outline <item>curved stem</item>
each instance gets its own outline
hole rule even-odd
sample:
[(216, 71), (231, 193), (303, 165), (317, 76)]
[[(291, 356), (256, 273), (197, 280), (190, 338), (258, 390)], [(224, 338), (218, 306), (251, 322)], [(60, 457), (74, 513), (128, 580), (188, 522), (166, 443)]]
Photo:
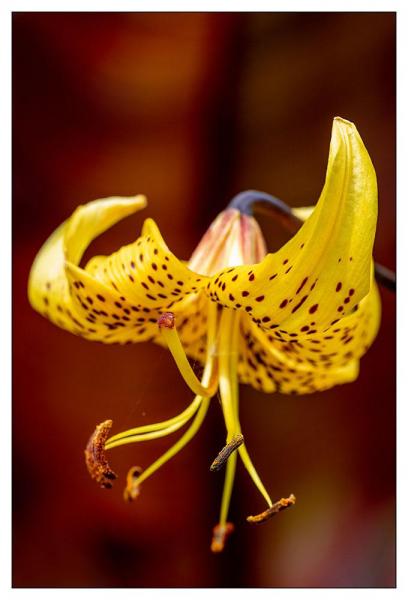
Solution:
[(376, 262), (374, 264), (375, 274), (376, 280), (385, 287), (391, 291), (396, 292), (396, 274), (392, 271), (386, 267)]

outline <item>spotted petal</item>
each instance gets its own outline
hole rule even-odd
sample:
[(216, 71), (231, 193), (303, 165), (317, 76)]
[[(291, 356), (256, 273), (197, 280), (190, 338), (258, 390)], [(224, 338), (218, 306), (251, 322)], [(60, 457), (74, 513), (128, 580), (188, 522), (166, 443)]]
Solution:
[(239, 267), (222, 271), (209, 284), (207, 290), (210, 296), (226, 306), (247, 311), (258, 325), (265, 330), (280, 328), (291, 333), (301, 333), (302, 328), (313, 322), (313, 328), (321, 332), (339, 318), (346, 317), (367, 294), (370, 288), (370, 267), (377, 215), (377, 191), (375, 174), (370, 158), (354, 125), (340, 118), (335, 118), (333, 126), (326, 180), (319, 202), (296, 235), (276, 253), (270, 254), (257, 265)]
[(109, 257), (96, 257), (83, 269), (79, 265), (83, 252), (93, 239), (122, 218), (144, 207), (146, 202), (142, 195), (131, 199), (113, 198), (95, 201), (78, 208), (70, 218), (55, 231), (40, 251), (33, 265), (29, 280), (29, 298), (33, 307), (61, 327), (89, 339), (106, 342), (134, 342), (154, 338), (157, 334), (157, 318), (162, 310), (176, 304), (186, 304), (197, 294), (202, 278), (193, 273), (170, 252), (161, 237), (156, 225), (149, 218), (145, 223), (141, 237), (133, 244), (125, 247)]
[(359, 359), (367, 350), (376, 336), (380, 320), (380, 302), (378, 290), (373, 277), (369, 294), (361, 301), (355, 311), (321, 332), (308, 325), (304, 326), (301, 334), (291, 333), (281, 329), (275, 329), (267, 333), (245, 315), (241, 320), (241, 333), (239, 374), (241, 383), (247, 383), (265, 392), (279, 391), (283, 393), (296, 393), (301, 394), (327, 389), (335, 385), (352, 381), (357, 378), (359, 369)]

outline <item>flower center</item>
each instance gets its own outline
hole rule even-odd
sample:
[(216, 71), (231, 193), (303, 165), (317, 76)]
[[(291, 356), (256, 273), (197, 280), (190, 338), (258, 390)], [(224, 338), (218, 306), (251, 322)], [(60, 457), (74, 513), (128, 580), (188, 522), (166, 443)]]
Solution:
[[(151, 465), (140, 473), (140, 468), (132, 467), (129, 472), (124, 496), (128, 501), (136, 498), (139, 493), (140, 485), (186, 445), (199, 429), (208, 410), (211, 398), (219, 391), (226, 430), (226, 443), (210, 467), (213, 472), (225, 467), (225, 478), (218, 524), (214, 528), (211, 550), (220, 553), (233, 527), (227, 520), (238, 455), (267, 504), (267, 509), (261, 515), (247, 518), (251, 523), (265, 520), (283, 508), (286, 499), (279, 501), (281, 508), (275, 507), (255, 468), (247, 451), (239, 419), (238, 366), (240, 338), (240, 319), (245, 318), (242, 313), (207, 300), (207, 330), (206, 357), (203, 374), (200, 381), (190, 364), (177, 331), (177, 319), (172, 312), (162, 313), (157, 323), (162, 336), (168, 347), (184, 380), (195, 396), (191, 404), (180, 414), (166, 421), (128, 430), (106, 439), (112, 421), (99, 425), (88, 445), (86, 455), (89, 472), (100, 474), (99, 483), (106, 483), (102, 474), (111, 470), (101, 449), (101, 428), (104, 433), (104, 451), (121, 445), (159, 438), (175, 432), (190, 421), (190, 425), (179, 440)], [(260, 262), (266, 254), (266, 246), (260, 229), (254, 218), (244, 210), (243, 198), (236, 197), (234, 204), (218, 216), (209, 228), (188, 262), (189, 268), (201, 274), (211, 276), (225, 268)], [(292, 496), (287, 505), (294, 503)], [(97, 443), (98, 452), (94, 451)]]

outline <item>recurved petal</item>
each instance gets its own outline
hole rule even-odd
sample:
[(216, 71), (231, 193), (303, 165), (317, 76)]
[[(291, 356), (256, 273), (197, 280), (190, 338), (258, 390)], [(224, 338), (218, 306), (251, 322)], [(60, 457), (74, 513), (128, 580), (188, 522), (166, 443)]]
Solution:
[(302, 328), (312, 320), (317, 331), (324, 331), (335, 319), (347, 316), (368, 293), (370, 286), (370, 266), (377, 214), (377, 192), (375, 172), (368, 154), (354, 124), (336, 117), (333, 124), (332, 136), (325, 184), (320, 198), (315, 208), (295, 236), (276, 253), (270, 254), (259, 264), (225, 270), (217, 275), (217, 287), (213, 278), (207, 288), (208, 293), (217, 293), (220, 304), (247, 311), (259, 326), (265, 330), (280, 327), (287, 331), (300, 334)]
[(62, 328), (95, 341), (127, 343), (156, 338), (158, 333), (157, 320), (163, 310), (172, 309), (177, 315), (181, 313), (180, 325), (183, 336), (191, 344), (205, 329), (205, 318), (200, 314), (193, 325), (189, 324), (189, 315), (199, 312), (200, 304), (197, 300), (204, 279), (191, 271), (169, 251), (153, 221), (149, 219), (144, 224), (142, 235), (136, 242), (107, 257), (98, 256), (91, 259), (85, 269), (78, 266), (83, 253), (90, 241), (121, 218), (146, 205), (144, 197), (132, 199), (119, 198), (96, 201), (78, 209), (51, 237), (39, 252), (30, 274), (29, 287), (30, 302), (40, 312)]
[(82, 206), (78, 207), (71, 217), (60, 226), (49, 238), (41, 248), (31, 268), (28, 285), (28, 294), (31, 305), (39, 312), (61, 327), (81, 335), (91, 326), (86, 320), (83, 307), (74, 302), (76, 288), (81, 289), (79, 282), (71, 290), (66, 270), (66, 263), (69, 259), (73, 266), (78, 264), (86, 248), (93, 239), (120, 220), (142, 208), (146, 205), (146, 198), (140, 195), (132, 198), (113, 197), (94, 201)]
[(316, 206), (307, 206), (303, 207), (295, 207), (291, 209), (291, 212), (297, 217), (303, 221), (306, 221), (310, 216), (314, 210)]
[(283, 393), (294, 393), (303, 394), (326, 389), (335, 385), (352, 381), (357, 378), (359, 367), (359, 359), (367, 350), (376, 336), (379, 327), (381, 306), (377, 287), (373, 278), (369, 294), (361, 301), (352, 313), (322, 331), (318, 331), (312, 323), (304, 325), (300, 334), (292, 333), (280, 328), (274, 329), (268, 333), (259, 328), (249, 317), (244, 317), (241, 321), (242, 332), (240, 354), (239, 373), (241, 381), (265, 392), (279, 391)]
[(199, 292), (208, 279), (192, 271), (169, 250), (163, 239), (157, 226), (152, 219), (147, 219), (144, 224), (141, 236), (133, 243), (123, 247), (108, 257), (96, 257), (88, 263), (85, 270), (100, 282), (116, 291), (130, 303), (158, 312), (169, 310), (176, 311), (177, 307), (185, 298)]

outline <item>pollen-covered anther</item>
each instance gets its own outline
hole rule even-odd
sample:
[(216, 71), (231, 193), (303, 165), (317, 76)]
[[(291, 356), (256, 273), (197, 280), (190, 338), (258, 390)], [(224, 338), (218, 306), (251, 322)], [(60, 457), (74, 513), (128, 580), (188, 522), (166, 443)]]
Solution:
[(123, 495), (125, 501), (130, 502), (134, 500), (138, 497), (140, 492), (140, 488), (138, 480), (142, 472), (142, 468), (138, 466), (135, 466), (130, 468), (127, 475), (126, 486), (124, 490)]
[(278, 501), (272, 504), (268, 509), (261, 513), (257, 515), (247, 517), (247, 522), (252, 523), (261, 523), (266, 521), (276, 514), (286, 509), (295, 504), (296, 500), (295, 496), (292, 494), (287, 498), (282, 498)]
[(227, 538), (229, 537), (234, 530), (234, 525), (230, 522), (228, 522), (223, 525), (219, 523), (213, 529), (213, 535), (211, 545), (211, 551), (215, 553), (223, 552)]
[(175, 317), (174, 313), (170, 312), (163, 312), (157, 321), (159, 328), (173, 329), (175, 326)]
[(106, 420), (98, 425), (88, 441), (85, 451), (85, 460), (88, 471), (92, 478), (104, 488), (108, 489), (112, 487), (112, 481), (116, 479), (117, 477), (116, 473), (111, 469), (105, 454), (105, 443), (112, 427), (112, 420)]
[(226, 463), (228, 459), (235, 450), (244, 443), (244, 437), (241, 432), (234, 436), (228, 444), (222, 449), (214, 460), (210, 467), (210, 471), (217, 471), (221, 469)]

